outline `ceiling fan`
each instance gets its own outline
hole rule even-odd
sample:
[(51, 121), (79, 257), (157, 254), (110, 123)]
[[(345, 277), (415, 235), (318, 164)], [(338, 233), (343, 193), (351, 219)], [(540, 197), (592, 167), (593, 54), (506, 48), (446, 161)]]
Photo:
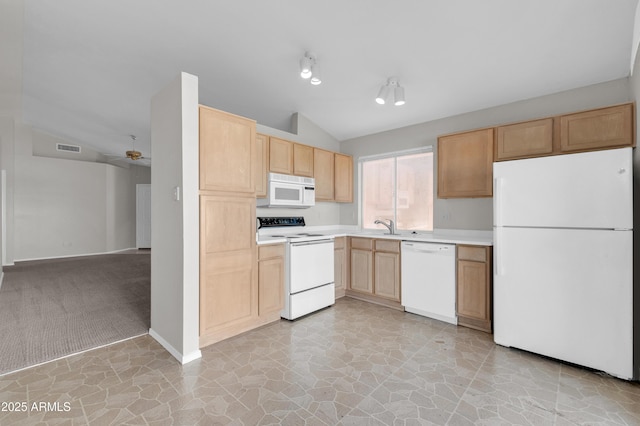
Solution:
[(151, 159), (147, 157), (144, 157), (140, 151), (135, 150), (135, 140), (138, 138), (134, 135), (128, 135), (131, 137), (132, 141), (132, 150), (127, 150), (125, 154), (126, 154), (126, 157), (132, 160), (147, 159)]

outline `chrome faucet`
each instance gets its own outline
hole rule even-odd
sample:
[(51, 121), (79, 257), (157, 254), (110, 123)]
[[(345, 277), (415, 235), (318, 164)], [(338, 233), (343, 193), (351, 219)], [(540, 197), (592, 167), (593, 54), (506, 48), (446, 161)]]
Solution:
[(374, 224), (380, 224), (385, 226), (389, 230), (389, 234), (392, 235), (396, 234), (395, 233), (395, 225), (393, 221), (394, 220), (388, 219), (388, 224), (386, 223), (382, 220), (375, 220)]

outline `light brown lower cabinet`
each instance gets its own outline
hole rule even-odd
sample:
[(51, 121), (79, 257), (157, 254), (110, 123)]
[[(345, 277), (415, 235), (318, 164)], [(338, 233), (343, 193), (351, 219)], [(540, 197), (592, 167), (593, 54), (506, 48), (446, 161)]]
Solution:
[(373, 294), (373, 272), (372, 268), (373, 262), (373, 254), (371, 250), (365, 250), (352, 248), (350, 252), (350, 279), (350, 290), (369, 294)]
[(347, 288), (346, 295), (371, 302), (381, 304), (401, 310), (400, 299), (400, 241), (393, 240), (351, 237), (350, 244), (349, 284)]
[(248, 250), (231, 251), (226, 253), (219, 252), (206, 257), (201, 273), (200, 300), (200, 347), (204, 347), (271, 322), (279, 320), (284, 301), (284, 244), (262, 246)]
[(457, 245), (457, 312), (459, 325), (492, 333), (492, 310), (491, 253), (491, 247), (483, 246)]
[(400, 303), (400, 241), (390, 240), (380, 240), (376, 239), (374, 242), (374, 294)]
[(200, 346), (202, 347), (247, 330), (258, 318), (255, 228), (255, 198), (251, 196), (233, 196), (221, 193), (214, 195), (200, 195)]
[(345, 294), (347, 279), (347, 266), (346, 237), (336, 237), (334, 240), (334, 269), (335, 291), (335, 297), (338, 298), (343, 297)]
[(260, 317), (264, 319), (273, 318), (273, 320), (280, 318), (280, 312), (284, 306), (284, 290), (285, 276), (284, 263), (285, 249), (284, 244), (272, 244), (274, 245), (258, 246), (258, 313)]

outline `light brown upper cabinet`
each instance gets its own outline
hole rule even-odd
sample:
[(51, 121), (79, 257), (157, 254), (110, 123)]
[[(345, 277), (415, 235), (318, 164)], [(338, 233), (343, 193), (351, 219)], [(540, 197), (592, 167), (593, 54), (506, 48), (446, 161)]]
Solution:
[(352, 157), (344, 154), (334, 153), (335, 161), (335, 169), (334, 198), (336, 202), (353, 202), (353, 161)]
[(492, 173), (494, 129), (490, 128), (438, 137), (437, 167), (438, 185), (437, 194), (439, 198), (492, 197)]
[(267, 175), (269, 168), (269, 138), (267, 135), (256, 133), (256, 155), (257, 159), (256, 164), (256, 172), (255, 176), (256, 186), (256, 197), (263, 198), (267, 196)]
[(330, 151), (315, 148), (313, 149), (315, 188), (316, 201), (334, 201), (334, 153)]
[(633, 131), (634, 133), (633, 104), (622, 105), (560, 116), (560, 148), (562, 152), (568, 152), (592, 150), (628, 146), (633, 146), (634, 142)]
[(201, 105), (199, 109), (200, 123), (200, 165), (199, 178), (201, 191), (220, 191), (242, 193), (255, 193), (255, 185), (254, 174), (256, 157), (255, 152), (255, 121)]
[(293, 174), (299, 176), (314, 177), (314, 151), (313, 147), (305, 145), (294, 143), (293, 146)]
[(288, 141), (273, 137), (270, 137), (269, 144), (269, 170), (270, 172), (286, 174), (293, 174), (293, 163), (294, 159), (293, 154), (293, 142)]
[(499, 161), (548, 155), (552, 153), (554, 148), (553, 143), (553, 118), (532, 121), (497, 127), (496, 139), (495, 161)]

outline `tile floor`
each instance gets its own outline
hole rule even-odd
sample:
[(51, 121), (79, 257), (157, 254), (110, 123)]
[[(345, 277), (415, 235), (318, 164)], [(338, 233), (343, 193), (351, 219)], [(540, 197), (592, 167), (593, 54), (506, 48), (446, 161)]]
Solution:
[[(519, 351), (496, 346), (488, 334), (345, 298), (338, 301), (335, 306), (294, 322), (281, 321), (203, 349), (203, 358), (182, 367), (148, 335), (0, 377), (0, 424), (183, 425), (245, 424), (328, 425), (416, 425), (420, 424), (451, 425), (531, 424), (536, 425), (640, 425), (640, 384), (626, 382)], [(26, 408), (24, 412), (7, 412), (17, 408)]]

